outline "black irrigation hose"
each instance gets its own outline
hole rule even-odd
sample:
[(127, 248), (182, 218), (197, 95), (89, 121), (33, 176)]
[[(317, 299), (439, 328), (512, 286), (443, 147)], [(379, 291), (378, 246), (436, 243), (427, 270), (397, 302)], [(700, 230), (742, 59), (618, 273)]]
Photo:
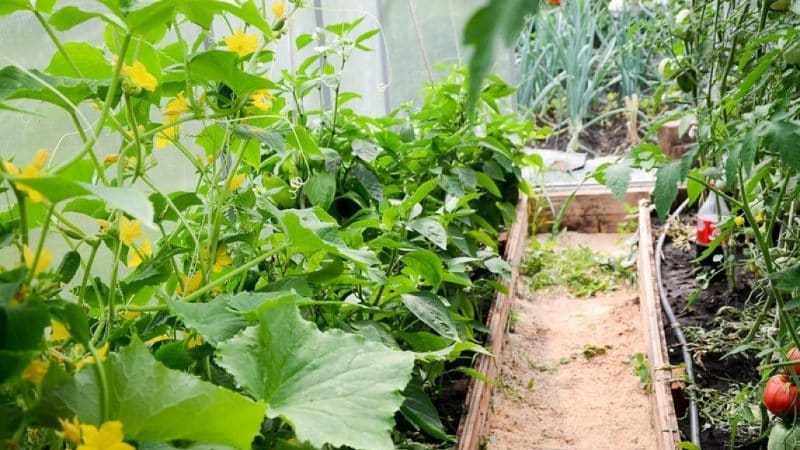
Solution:
[[(688, 348), (688, 344), (677, 318), (669, 302), (666, 290), (663, 283), (661, 267), (662, 253), (663, 245), (670, 227), (671, 219), (678, 216), (685, 208), (689, 204), (687, 199), (670, 215), (662, 230), (656, 245), (655, 254), (655, 265), (659, 295), (663, 309), (669, 319), (670, 325), (680, 345), (683, 359), (686, 367), (686, 373), (687, 379), (690, 385), (694, 384), (694, 375), (693, 358)], [(691, 393), (689, 396), (689, 404), (690, 436), (692, 443), (700, 447), (699, 420), (697, 405)]]

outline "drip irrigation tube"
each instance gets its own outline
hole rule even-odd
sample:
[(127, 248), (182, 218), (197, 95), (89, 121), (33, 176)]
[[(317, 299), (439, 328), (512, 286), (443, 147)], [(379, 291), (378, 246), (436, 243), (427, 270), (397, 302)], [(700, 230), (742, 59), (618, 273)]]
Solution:
[[(694, 384), (694, 369), (692, 356), (688, 348), (688, 344), (681, 327), (669, 302), (666, 290), (663, 283), (661, 267), (662, 253), (663, 245), (670, 227), (671, 219), (679, 215), (685, 208), (689, 204), (687, 199), (670, 215), (663, 228), (657, 242), (655, 252), (655, 267), (660, 300), (664, 311), (668, 318), (671, 327), (680, 345), (683, 359), (685, 364), (687, 380), (690, 384)], [(689, 395), (689, 404), (690, 438), (692, 443), (700, 447), (699, 424), (699, 419), (697, 405), (692, 395)]]

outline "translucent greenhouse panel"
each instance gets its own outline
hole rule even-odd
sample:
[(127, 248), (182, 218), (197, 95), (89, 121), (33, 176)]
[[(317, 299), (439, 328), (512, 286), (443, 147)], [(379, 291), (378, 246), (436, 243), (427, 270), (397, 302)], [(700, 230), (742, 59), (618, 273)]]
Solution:
[[(392, 109), (409, 100), (421, 101), (423, 92), (422, 88), (424, 83), (447, 74), (450, 67), (460, 64), (467, 65), (471, 49), (463, 45), (463, 30), (466, 23), (473, 13), (487, 1), (483, 0), (437, 0), (433, 1), (409, 0), (379, 0), (382, 4), (382, 20), (388, 43), (391, 86), (389, 90), (389, 103)], [(511, 84), (514, 84), (513, 52), (510, 48), (499, 51), (494, 69), (495, 73)]]
[[(66, 160), (83, 146), (75, 130), (75, 126), (67, 113), (59, 108), (32, 101), (14, 101), (13, 106), (31, 113), (26, 115), (0, 110), (0, 132), (4, 137), (0, 150), (3, 158), (13, 158), (26, 165), (38, 149), (45, 149), (51, 152), (52, 159), (51, 166)], [(22, 12), (0, 17), (0, 67), (16, 64), (28, 68), (33, 67), (41, 70), (47, 67), (56, 49), (33, 14)], [(153, 152), (153, 157), (157, 159), (158, 165), (151, 173), (152, 178), (171, 190), (176, 189), (194, 190), (194, 170), (173, 147)], [(100, 21), (92, 20), (59, 35), (63, 42), (85, 42), (104, 49), (103, 38), (105, 27)], [(118, 143), (102, 136), (95, 146), (96, 152), (101, 156), (118, 151)], [(97, 118), (98, 112), (88, 104), (80, 106), (82, 122), (87, 129)], [(97, 4), (97, 0), (64, 0), (58, 2), (58, 7), (73, 6), (92, 8)], [(197, 26), (182, 27), (185, 36), (198, 36)], [(193, 136), (193, 130), (188, 126), (181, 131)], [(164, 42), (174, 41), (174, 36), (168, 34)], [(185, 136), (184, 141), (193, 141), (193, 137)], [(151, 114), (157, 118), (159, 113), (154, 109)], [(106, 49), (106, 57), (112, 58)]]
[[(294, 48), (297, 35), (313, 32), (319, 27), (363, 17), (360, 32), (376, 28), (383, 30), (367, 42), (372, 52), (354, 52), (343, 73), (342, 91), (357, 92), (361, 96), (347, 105), (360, 113), (382, 116), (409, 100), (422, 100), (424, 83), (446, 74), (448, 67), (465, 62), (470, 50), (463, 47), (461, 36), (465, 22), (485, 0), (440, 0), (423, 2), (418, 0), (311, 0), (307, 7), (292, 16), (287, 35), (276, 45), (276, 63), (270, 67), (269, 76), (278, 80), (282, 69), (293, 70), (306, 58), (315, 54), (319, 41), (299, 51)], [(37, 149), (44, 148), (54, 152), (53, 162), (57, 164), (82, 145), (75, 132), (71, 119), (63, 110), (34, 102), (14, 102), (14, 106), (31, 113), (24, 116), (0, 110), (0, 132), (4, 137), (0, 153), (5, 158), (13, 157), (23, 163), (29, 160)], [(18, 13), (0, 18), (1, 66), (16, 64), (44, 69), (56, 49), (32, 14)], [(153, 153), (159, 164), (152, 174), (170, 189), (193, 189), (194, 171), (171, 146)], [(90, 21), (63, 34), (65, 42), (82, 41), (102, 47), (104, 27), (97, 21)], [(305, 100), (305, 109), (332, 108), (332, 93), (329, 88), (318, 94), (309, 95)], [(510, 82), (513, 76), (511, 51), (504, 51), (497, 60), (495, 72)], [(213, 28), (214, 39), (219, 40), (231, 32), (227, 24), (217, 22)], [(85, 7), (96, 5), (96, 0), (63, 0), (58, 5)], [(114, 152), (115, 143), (101, 139), (96, 147), (100, 155)], [(81, 109), (84, 122), (90, 123), (97, 118), (97, 111), (85, 104)], [(192, 144), (194, 134), (200, 129), (198, 125), (183, 127), (184, 143)], [(184, 35), (197, 35), (198, 28), (187, 24)], [(168, 34), (167, 41), (174, 38)]]

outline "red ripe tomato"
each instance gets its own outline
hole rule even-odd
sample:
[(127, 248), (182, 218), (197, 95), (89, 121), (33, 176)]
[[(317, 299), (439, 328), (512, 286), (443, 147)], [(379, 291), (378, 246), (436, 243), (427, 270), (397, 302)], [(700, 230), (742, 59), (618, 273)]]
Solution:
[(781, 417), (792, 416), (800, 410), (800, 406), (797, 402), (798, 393), (798, 389), (786, 375), (781, 374), (770, 377), (766, 384), (763, 395), (763, 401), (768, 410), (777, 416)]
[(794, 370), (795, 374), (800, 375), (800, 350), (795, 347), (788, 351), (786, 355), (789, 361), (798, 361), (797, 364), (792, 365), (787, 367), (787, 371)]
[(547, 0), (547, 3), (551, 5), (559, 6), (561, 2), (561, 0)]

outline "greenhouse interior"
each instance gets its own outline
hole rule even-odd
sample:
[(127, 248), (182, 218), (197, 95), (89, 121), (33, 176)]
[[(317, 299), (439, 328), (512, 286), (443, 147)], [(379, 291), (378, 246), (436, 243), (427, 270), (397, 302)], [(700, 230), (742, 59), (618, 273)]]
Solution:
[(800, 39), (800, 0), (0, 0), (0, 290), (0, 450), (445, 450), (800, 450)]

